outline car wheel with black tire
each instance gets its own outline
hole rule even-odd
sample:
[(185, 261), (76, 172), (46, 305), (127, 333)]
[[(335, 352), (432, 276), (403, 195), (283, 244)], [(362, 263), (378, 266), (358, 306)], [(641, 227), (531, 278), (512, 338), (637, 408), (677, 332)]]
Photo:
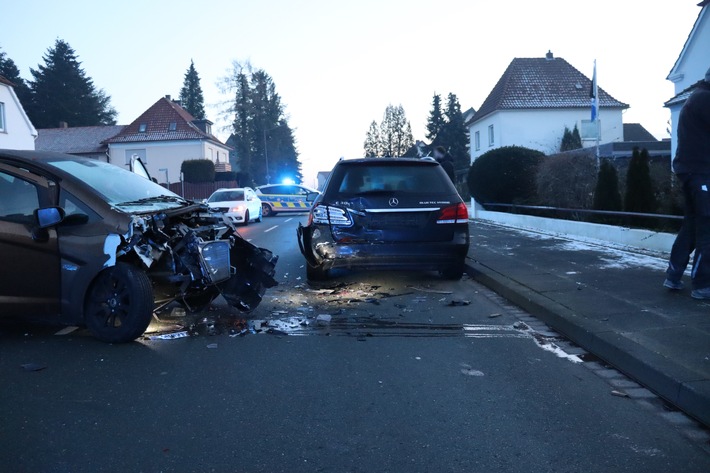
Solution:
[(266, 204), (262, 204), (262, 213), (263, 217), (271, 217), (276, 215), (276, 212), (274, 212), (270, 205)]
[(245, 213), (243, 224), (243, 226), (247, 226), (249, 224), (250, 216), (248, 209)]
[(97, 339), (110, 343), (123, 343), (133, 341), (145, 332), (152, 319), (154, 300), (152, 285), (145, 271), (127, 263), (119, 263), (115, 266), (102, 271), (90, 286), (85, 301), (85, 322), (87, 327)]
[(259, 210), (259, 214), (256, 220), (255, 221), (256, 223), (260, 223), (262, 222), (263, 214), (263, 208), (260, 208)]

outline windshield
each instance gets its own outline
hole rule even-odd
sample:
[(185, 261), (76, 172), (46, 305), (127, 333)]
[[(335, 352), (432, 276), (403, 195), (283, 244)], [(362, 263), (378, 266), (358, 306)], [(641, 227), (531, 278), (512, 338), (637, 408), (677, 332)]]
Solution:
[(238, 201), (244, 201), (244, 192), (240, 190), (231, 190), (229, 191), (219, 191), (214, 193), (208, 200), (209, 203), (219, 202)]
[(399, 193), (436, 194), (450, 194), (455, 192), (449, 179), (437, 166), (408, 165), (404, 164), (398, 165), (387, 164), (383, 166), (373, 163), (368, 165), (360, 165), (340, 166), (339, 172), (334, 173), (333, 179), (329, 184), (329, 189), (334, 189), (338, 195), (360, 195), (395, 192)]
[(140, 211), (135, 208), (144, 207), (148, 210), (164, 209), (180, 206), (185, 202), (182, 198), (161, 186), (139, 175), (111, 164), (98, 161), (77, 161), (60, 160), (47, 163), (70, 174), (82, 181), (97, 191), (111, 205), (121, 205), (132, 208), (125, 210)]

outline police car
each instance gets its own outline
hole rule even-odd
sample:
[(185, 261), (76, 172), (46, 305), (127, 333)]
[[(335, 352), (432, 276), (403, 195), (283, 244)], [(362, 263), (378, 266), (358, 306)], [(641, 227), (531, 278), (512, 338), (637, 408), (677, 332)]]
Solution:
[(317, 190), (305, 186), (294, 184), (272, 184), (256, 187), (256, 193), (262, 202), (262, 213), (263, 217), (269, 217), (281, 212), (306, 212), (310, 210), (311, 204), (307, 199), (307, 196), (314, 193), (319, 194)]

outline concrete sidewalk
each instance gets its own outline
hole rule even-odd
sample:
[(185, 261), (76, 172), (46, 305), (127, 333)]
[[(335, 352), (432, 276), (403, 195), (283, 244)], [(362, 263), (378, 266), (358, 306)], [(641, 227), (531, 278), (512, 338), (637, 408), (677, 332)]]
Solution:
[(644, 254), (607, 246), (506, 227), (481, 221), (471, 222), (470, 273), (474, 278), (542, 320), (574, 342), (645, 386), (691, 416), (710, 426), (710, 302), (691, 300), (689, 277), (684, 278), (688, 288), (680, 292), (670, 292), (662, 287), (666, 262), (664, 254)]

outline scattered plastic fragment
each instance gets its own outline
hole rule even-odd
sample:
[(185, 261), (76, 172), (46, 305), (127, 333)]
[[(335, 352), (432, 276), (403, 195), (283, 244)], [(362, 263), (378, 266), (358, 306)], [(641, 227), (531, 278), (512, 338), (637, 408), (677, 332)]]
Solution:
[(330, 314), (319, 314), (316, 318), (316, 322), (320, 325), (326, 325), (331, 323), (332, 317)]
[(470, 368), (461, 368), (460, 372), (464, 375), (471, 376), (475, 376), (477, 377), (484, 376), (484, 373), (478, 370), (473, 369), (469, 367)]
[(47, 364), (33, 363), (26, 363), (21, 365), (22, 368), (26, 371), (39, 371), (43, 370), (47, 368)]
[(179, 331), (177, 332), (167, 333), (156, 335), (152, 335), (148, 336), (148, 340), (169, 340), (189, 337), (188, 331)]
[(218, 348), (218, 344), (216, 343), (210, 343), (212, 344), (208, 344), (207, 347), (209, 349), (214, 349)]
[(528, 325), (521, 321), (520, 321), (513, 323), (513, 328), (520, 330), (530, 330), (530, 328)]
[(613, 390), (612, 389), (611, 394), (618, 397), (624, 397), (628, 398), (629, 396), (627, 393), (619, 391)]
[(454, 307), (459, 306), (467, 306), (471, 304), (471, 302), (467, 300), (455, 299), (450, 301), (447, 305), (448, 306)]
[(499, 317), (503, 314), (499, 313), (493, 313), (488, 316), (488, 318), (494, 318)]

